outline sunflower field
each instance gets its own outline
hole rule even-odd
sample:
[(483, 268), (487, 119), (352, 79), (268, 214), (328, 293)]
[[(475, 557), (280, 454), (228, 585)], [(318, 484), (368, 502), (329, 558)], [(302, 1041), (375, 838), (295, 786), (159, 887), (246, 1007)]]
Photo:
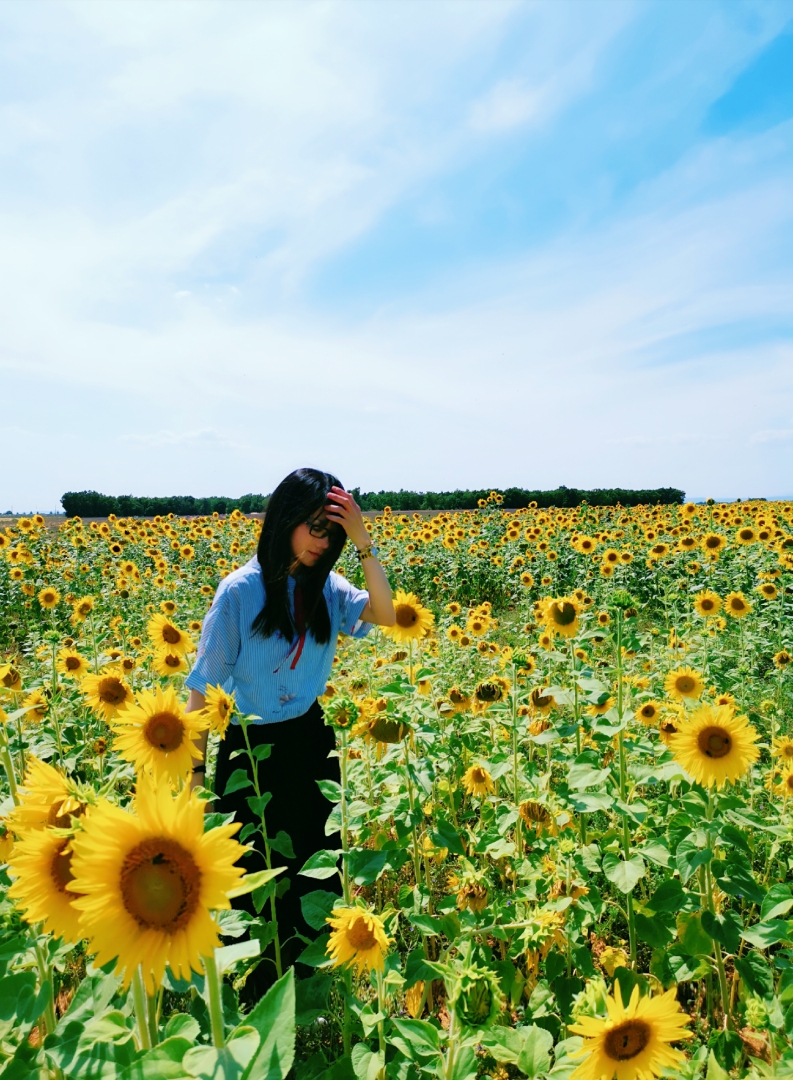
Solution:
[[(212, 760), (234, 714), (234, 698), (218, 686), (201, 713), (187, 713), (184, 683), (216, 585), (255, 553), (259, 523), (236, 511), (227, 517), (68, 520), (53, 529), (41, 517), (19, 518), (0, 532), (0, 1078), (275, 1080), (415, 1080), (652, 1078), (793, 1077), (793, 503), (503, 509), (495, 494), (476, 510), (425, 515), (384, 512), (368, 523), (395, 593), (397, 624), (360, 640), (343, 638), (321, 704), (335, 732), (341, 782), (324, 781), (330, 846), (293, 870), (314, 881), (302, 909), (316, 936), (304, 941), (298, 971), (281, 969), (275, 899), (283, 872), (270, 855), (289, 850), (288, 838), (267, 836), (267, 794), (238, 771), (228, 785), (250, 786), (266, 858), (250, 850), (252, 834), (212, 810)], [(244, 992), (252, 971), (276, 955), (275, 983), (259, 1001)], [(190, 791), (198, 734), (210, 729), (206, 788)], [(362, 585), (356, 553), (345, 550), (336, 570)], [(234, 904), (242, 896), (260, 915)]]

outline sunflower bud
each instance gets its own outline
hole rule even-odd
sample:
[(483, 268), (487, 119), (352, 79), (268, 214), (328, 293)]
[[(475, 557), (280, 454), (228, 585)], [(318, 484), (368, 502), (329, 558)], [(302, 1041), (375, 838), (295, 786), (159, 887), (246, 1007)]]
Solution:
[(356, 722), (360, 714), (360, 708), (349, 697), (336, 697), (326, 705), (324, 710), (326, 721), (329, 725), (339, 729), (348, 729)]
[(497, 974), (486, 968), (466, 968), (457, 977), (449, 995), (451, 1003), (459, 1019), (468, 1027), (479, 1028), (488, 1026), (494, 1022), (504, 1007), (505, 999), (500, 987)]

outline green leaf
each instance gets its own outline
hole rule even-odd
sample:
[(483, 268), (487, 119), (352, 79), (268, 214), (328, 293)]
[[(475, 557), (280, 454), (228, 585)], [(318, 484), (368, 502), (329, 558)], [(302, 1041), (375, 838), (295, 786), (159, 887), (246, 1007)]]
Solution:
[(657, 917), (650, 918), (638, 912), (634, 915), (636, 931), (640, 940), (645, 942), (654, 948), (662, 948), (671, 942), (675, 936), (674, 932), (667, 924)]
[(675, 853), (675, 863), (682, 881), (686, 883), (700, 866), (709, 862), (713, 859), (714, 853), (710, 847), (700, 847), (691, 839), (687, 837), (680, 842)]
[(441, 816), (439, 816), (435, 824), (435, 828), (430, 833), (430, 837), (433, 843), (440, 847), (447, 848), (449, 852), (463, 856), (466, 856), (466, 849), (458, 832), (451, 823)]
[(215, 957), (220, 976), (230, 970), (238, 963), (258, 956), (261, 950), (261, 941), (255, 938), (250, 938), (216, 949)]
[(751, 867), (747, 860), (738, 853), (733, 853), (739, 856), (728, 861), (726, 872), (721, 876), (717, 876), (717, 882), (720, 888), (729, 895), (739, 899), (746, 898), (751, 902), (761, 905), (766, 892), (755, 880)]
[(670, 866), (671, 860), (671, 855), (665, 844), (658, 840), (645, 843), (638, 849), (640, 854), (646, 859), (655, 864), (665, 868)]
[(673, 878), (661, 883), (644, 906), (656, 913), (675, 913), (698, 906), (689, 893), (684, 890), (678, 879)]
[(566, 778), (569, 788), (576, 791), (580, 791), (594, 787), (603, 787), (611, 774), (611, 770), (607, 768), (603, 769), (597, 769), (588, 764), (583, 763), (571, 765)]
[(310, 857), (299, 872), (300, 875), (320, 879), (327, 879), (337, 874), (338, 870), (337, 864), (338, 858), (341, 853), (341, 849), (333, 850), (325, 849), (317, 852)]
[(244, 769), (237, 769), (232, 774), (227, 783), (223, 793), (225, 797), (234, 792), (242, 790), (253, 786), (248, 772)]
[(329, 939), (329, 933), (325, 933), (320, 935), (308, 946), (304, 950), (297, 959), (300, 963), (313, 967), (320, 967), (328, 965), (332, 962), (327, 954), (327, 946)]
[(606, 852), (603, 857), (603, 870), (607, 879), (611, 881), (622, 893), (626, 894), (632, 891), (635, 886), (644, 876), (646, 872), (646, 866), (641, 856), (637, 854), (632, 856), (630, 860), (625, 860), (615, 852)]
[(177, 1036), (188, 1040), (192, 1043), (196, 1042), (200, 1033), (200, 1026), (194, 1017), (188, 1014), (180, 1013), (176, 1013), (171, 1015), (166, 1025), (165, 1030), (166, 1039)]
[[(185, 1055), (194, 1045), (195, 1039), (183, 1036), (177, 1037), (168, 1037), (156, 1047), (145, 1052), (118, 1074), (118, 1080), (183, 1080), (186, 1074), (182, 1061)], [(197, 1034), (199, 1030), (197, 1023), (194, 1022)]]
[(711, 937), (731, 953), (736, 953), (740, 946), (740, 938), (743, 927), (741, 919), (735, 912), (729, 911), (715, 915), (708, 910), (704, 910), (701, 916), (702, 927)]
[(477, 1076), (478, 1068), (478, 1063), (473, 1046), (469, 1045), (465, 1045), (458, 1049), (453, 1064), (453, 1068), (449, 1080), (473, 1080)]
[(776, 884), (770, 887), (764, 898), (761, 907), (761, 920), (763, 921), (784, 916), (793, 906), (793, 895), (789, 886), (785, 884)]
[(253, 814), (260, 819), (264, 813), (267, 806), (272, 797), (272, 793), (266, 792), (259, 796), (246, 797), (246, 803)]
[(708, 1064), (705, 1076), (705, 1080), (730, 1080), (728, 1072), (723, 1069), (719, 1063), (713, 1050), (710, 1050), (708, 1056)]
[(271, 755), (274, 744), (262, 743), (252, 748), (253, 757), (258, 761), (262, 761), (268, 759)]
[(368, 885), (374, 883), (383, 872), (388, 862), (390, 851), (361, 848), (349, 852), (349, 874), (356, 885)]
[(741, 937), (758, 948), (765, 949), (776, 943), (789, 940), (791, 936), (791, 924), (785, 920), (773, 919), (766, 922), (762, 922), (742, 932)]
[(26, 1022), (25, 1013), (35, 999), (37, 982), (36, 975), (32, 972), (28, 971), (5, 975), (0, 981), (0, 1020), (9, 1021), (17, 1016), (22, 1022)]
[(394, 1018), (392, 1022), (397, 1034), (391, 1036), (389, 1041), (408, 1059), (420, 1062), (425, 1062), (440, 1058), (440, 1037), (438, 1029), (431, 1024), (421, 1020), (405, 1020)]
[(266, 869), (245, 875), (234, 887), (226, 891), (226, 895), (230, 898), (234, 898), (243, 895), (245, 895), (261, 887), (278, 875), (284, 872), (285, 867), (278, 867), (270, 869)]
[(59, 1021), (57, 1030), (62, 1030), (69, 1023), (76, 1020), (85, 1020), (97, 1015), (101, 1015), (106, 1009), (120, 985), (121, 980), (113, 974), (105, 974), (100, 972), (86, 977), (79, 986), (71, 1002), (67, 1011)]
[[(719, 1065), (727, 1072), (737, 1067), (742, 1061), (744, 1054), (743, 1042), (737, 1032), (721, 1031), (709, 1040), (709, 1046)], [(708, 1068), (710, 1069), (710, 1062)]]
[(767, 961), (760, 952), (751, 949), (744, 957), (735, 959), (735, 966), (742, 980), (751, 992), (763, 998), (771, 996), (774, 990), (774, 977)]
[(321, 792), (330, 802), (335, 803), (340, 802), (342, 795), (342, 790), (341, 786), (338, 782), (331, 780), (319, 780), (317, 783)]
[(326, 918), (331, 914), (333, 907), (341, 903), (341, 898), (338, 894), (323, 890), (316, 890), (301, 896), (301, 906), (303, 917), (309, 926), (313, 929), (319, 931), (327, 928)]
[(370, 1051), (365, 1043), (360, 1043), (353, 1047), (351, 1055), (353, 1069), (358, 1080), (376, 1080), (381, 1071), (385, 1066), (385, 1057), (384, 1053)]
[(700, 915), (696, 913), (681, 913), (677, 919), (677, 927), (678, 937), (683, 947), (690, 956), (694, 957), (707, 956), (711, 954), (713, 946), (711, 937), (703, 928)]
[(294, 1060), (295, 1038), (295, 984), (293, 971), (291, 967), (246, 1017), (246, 1024), (254, 1027), (261, 1037), (261, 1044), (244, 1072), (243, 1080), (283, 1080), (291, 1068)]
[[(240, 1080), (247, 1072), (246, 1066), (255, 1053), (260, 1040), (259, 1032), (253, 1027), (246, 1025), (235, 1029), (228, 1038), (225, 1047), (199, 1046), (189, 1049), (183, 1059), (184, 1070), (191, 1076), (203, 1080)], [(274, 1077), (280, 1080), (282, 1074), (275, 1072)]]
[(622, 1001), (624, 1005), (628, 1004), (636, 986), (639, 987), (640, 995), (646, 994), (647, 988), (647, 981), (645, 977), (637, 973), (626, 967), (620, 967), (615, 969), (613, 983), (619, 986)]
[(295, 857), (291, 837), (283, 830), (279, 830), (275, 837), (267, 838), (271, 849), (282, 855), (286, 858), (291, 859)]
[(311, 1024), (319, 1016), (327, 1011), (329, 994), (333, 980), (333, 976), (329, 974), (317, 974), (307, 979), (297, 979), (295, 987), (296, 992), (295, 1015), (295, 1021), (298, 1026)]
[(405, 981), (404, 989), (409, 989), (420, 981), (431, 981), (436, 977), (435, 972), (426, 964), (423, 950), (419, 948), (414, 948), (408, 954), (405, 963), (405, 971), (404, 975)]

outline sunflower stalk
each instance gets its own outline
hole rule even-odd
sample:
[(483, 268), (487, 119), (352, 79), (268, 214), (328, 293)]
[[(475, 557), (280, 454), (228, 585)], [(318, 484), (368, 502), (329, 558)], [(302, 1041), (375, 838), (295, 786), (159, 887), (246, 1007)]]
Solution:
[(12, 757), (5, 726), (0, 723), (0, 758), (8, 781), (10, 793), (13, 801), (15, 805), (19, 805), (20, 801)]
[[(731, 999), (729, 994), (725, 968), (720, 942), (714, 940), (714, 951), (725, 1026), (727, 1030), (733, 1030), (734, 1026), (731, 1013)], [(710, 912), (715, 916), (716, 912), (713, 896), (713, 884), (710, 862), (704, 866), (705, 873), (706, 895), (707, 906)], [(713, 792), (710, 788), (708, 795), (707, 820), (712, 823), (714, 810)]]
[[(57, 1025), (57, 1019), (55, 1009), (53, 972), (51, 966), (48, 962), (45, 949), (41, 943), (41, 938), (37, 936), (35, 943), (35, 948), (40, 984), (42, 988), (46, 988), (46, 1002), (44, 1014), (44, 1021), (47, 1034), (53, 1034)], [(37, 928), (40, 932), (42, 927)]]
[(345, 728), (339, 728), (340, 746), (339, 758), (341, 787), (340, 808), (341, 828), (342, 866), (342, 881), (344, 904), (348, 907), (351, 903), (351, 894), (349, 874), (349, 838), (347, 818), (347, 736)]
[(137, 1023), (140, 1046), (142, 1050), (151, 1049), (152, 1043), (149, 1025), (148, 1006), (148, 998), (140, 965), (138, 965), (133, 973), (132, 984), (133, 1004)]
[[(617, 706), (619, 723), (622, 724), (623, 712), (623, 665), (622, 646), (623, 612), (621, 607), (616, 608), (616, 661), (617, 683)], [(635, 972), (637, 963), (637, 952), (635, 920), (632, 892), (627, 892), (626, 899), (628, 921), (631, 967)], [(618, 736), (620, 798), (623, 804), (627, 804), (627, 766), (624, 742), (624, 733), (620, 729)], [(631, 841), (626, 812), (622, 811), (622, 831), (624, 856), (626, 863), (631, 859)]]
[[(277, 978), (281, 978), (283, 974), (280, 939), (278, 927), (275, 889), (273, 888), (270, 895), (271, 919), (273, 926), (273, 940)], [(262, 794), (259, 782), (257, 762), (252, 750), (248, 732), (248, 720), (241, 716), (240, 720), (248, 756), (250, 762), (252, 779), (257, 800), (261, 800)], [(260, 811), (261, 830), (265, 851), (265, 859), (267, 870), (272, 869), (272, 851), (268, 840), (264, 809)]]
[(203, 957), (206, 976), (207, 995), (213, 1045), (220, 1050), (225, 1044), (225, 1039), (220, 976), (218, 970), (214, 953)]

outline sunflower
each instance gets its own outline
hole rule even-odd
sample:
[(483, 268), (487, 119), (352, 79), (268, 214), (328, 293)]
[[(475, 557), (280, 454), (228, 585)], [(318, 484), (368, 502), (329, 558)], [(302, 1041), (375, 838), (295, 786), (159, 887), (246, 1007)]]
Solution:
[(132, 814), (104, 800), (89, 811), (72, 843), (73, 890), (81, 894), (75, 905), (81, 912), (81, 924), (98, 967), (116, 960), (116, 974), (124, 973), (124, 987), (128, 986), (139, 963), (150, 994), (161, 985), (166, 965), (179, 977), (190, 980), (192, 971), (202, 972), (202, 959), (220, 945), (218, 927), (210, 912), (215, 909), (228, 909), (244, 870), (236, 864), (246, 851), (233, 837), (240, 823), (229, 823), (204, 831), (203, 803), (186, 788), (174, 797), (166, 785), (156, 785), (141, 776)]
[(759, 750), (755, 745), (759, 735), (745, 717), (735, 716), (732, 707), (703, 705), (679, 725), (678, 732), (672, 737), (670, 745), (676, 760), (694, 780), (707, 787), (716, 786), (720, 788), (728, 781), (734, 781), (744, 774), (759, 757)]
[(744, 546), (748, 546), (757, 542), (758, 536), (754, 529), (749, 526), (745, 526), (736, 531), (735, 539), (738, 544)]
[(188, 633), (178, 628), (173, 621), (163, 614), (155, 614), (147, 625), (147, 632), (156, 650), (165, 650), (170, 653), (183, 656), (195, 650), (195, 646), (193, 641)]
[(22, 679), (19, 670), (12, 664), (8, 663), (6, 664), (0, 664), (0, 691), (7, 691), (13, 693), (17, 693), (21, 691), (22, 687)]
[(383, 628), (383, 632), (389, 637), (398, 643), (403, 643), (424, 638), (431, 629), (434, 622), (434, 615), (424, 607), (413, 593), (407, 593), (401, 590), (397, 590), (394, 600), (396, 619), (394, 626)]
[(454, 714), (462, 713), (468, 710), (471, 705), (471, 697), (458, 687), (454, 686), (448, 691), (448, 699), (452, 707)]
[(58, 590), (50, 586), (41, 589), (38, 594), (38, 599), (41, 607), (47, 610), (53, 610), (60, 603), (61, 596)]
[(169, 687), (165, 690), (158, 686), (153, 690), (142, 690), (138, 703), (131, 703), (119, 712), (111, 726), (117, 735), (113, 746), (124, 759), (133, 763), (137, 769), (152, 772), (157, 780), (166, 777), (173, 783), (186, 778), (192, 769), (193, 761), (202, 761), (202, 755), (192, 740), (209, 725), (208, 717), (202, 712), (186, 713), (173, 688)]
[(22, 700), (21, 707), (27, 709), (26, 719), (36, 722), (40, 722), (46, 717), (49, 705), (48, 699), (45, 693), (42, 689), (35, 689)]
[(533, 712), (542, 715), (547, 715), (555, 704), (555, 700), (551, 695), (547, 694), (545, 687), (535, 687), (531, 692), (529, 698), (529, 703)]
[(570, 1026), (570, 1031), (585, 1038), (583, 1044), (572, 1056), (585, 1058), (572, 1074), (570, 1080), (638, 1080), (649, 1080), (667, 1069), (674, 1070), (686, 1061), (683, 1053), (670, 1047), (671, 1042), (693, 1036), (685, 1027), (691, 1021), (677, 1003), (675, 988), (655, 997), (640, 997), (639, 987), (635, 986), (627, 1007), (623, 1005), (620, 984), (614, 983), (614, 996), (606, 998), (608, 1018), (582, 1016), (578, 1021)]
[(689, 667), (684, 667), (669, 672), (666, 676), (664, 684), (664, 691), (677, 700), (690, 699), (699, 699), (705, 687), (702, 674)]
[(782, 650), (773, 657), (775, 666), (782, 671), (791, 664), (793, 657), (787, 650)]
[(97, 675), (93, 674), (85, 675), (81, 681), (81, 689), (87, 700), (88, 705), (93, 709), (96, 714), (108, 721), (115, 717), (120, 709), (133, 700), (132, 690), (123, 678), (117, 673), (105, 669)]
[(789, 798), (793, 797), (793, 765), (789, 765), (783, 769), (779, 775), (779, 783), (774, 787), (774, 791), (780, 792), (785, 800)]
[(159, 649), (153, 653), (151, 663), (156, 673), (162, 677), (167, 677), (172, 675), (181, 674), (188, 670), (188, 665), (184, 657), (180, 654), (171, 652), (167, 649)]
[(71, 835), (60, 829), (45, 828), (25, 834), (15, 845), (9, 859), (9, 873), (15, 879), (8, 891), (8, 896), (13, 899), (27, 921), (32, 924), (43, 922), (45, 931), (74, 945), (84, 937), (79, 924), (80, 914), (73, 905), (79, 894), (73, 888)]
[(83, 657), (75, 647), (67, 647), (60, 650), (57, 655), (56, 670), (67, 678), (80, 680), (83, 676), (89, 672), (89, 664), (85, 657)]
[(462, 630), (457, 624), (451, 624), (445, 631), (447, 639), (453, 642), (458, 642), (462, 636)]
[(469, 633), (475, 636), (480, 636), (486, 633), (490, 627), (490, 620), (488, 616), (479, 612), (473, 612), (468, 618), (466, 624), (466, 628)]
[(578, 603), (574, 597), (563, 597), (555, 599), (549, 599), (545, 601), (541, 616), (549, 632), (557, 634), (570, 639), (575, 636), (579, 628), (578, 618), (580, 611)]
[(331, 915), (325, 919), (332, 929), (327, 946), (327, 954), (331, 958), (334, 967), (355, 965), (358, 975), (374, 970), (382, 973), (391, 941), (386, 934), (382, 918), (360, 906), (350, 907), (338, 906), (333, 908)]
[(498, 676), (492, 676), (480, 682), (476, 687), (473, 694), (473, 704), (475, 712), (484, 712), (491, 704), (501, 701), (508, 695), (511, 685), (508, 679)]
[(528, 828), (533, 829), (538, 836), (545, 831), (555, 836), (557, 832), (556, 822), (548, 807), (541, 803), (530, 800), (520, 802), (519, 809), (520, 817)]
[(701, 546), (707, 557), (714, 559), (718, 559), (721, 551), (723, 550), (727, 543), (726, 539), (723, 535), (715, 533), (708, 533), (701, 539)]
[(635, 716), (640, 722), (646, 726), (656, 726), (660, 717), (662, 706), (661, 702), (654, 699), (645, 701), (635, 712)]
[(717, 615), (721, 607), (721, 599), (714, 591), (707, 590), (698, 593), (694, 598), (694, 607), (696, 612), (703, 617), (708, 617)]
[(15, 845), (15, 841), (14, 836), (4, 820), (0, 819), (0, 865), (7, 864)]
[(756, 592), (762, 597), (767, 600), (772, 600), (777, 598), (779, 594), (777, 589), (772, 582), (767, 581), (760, 584), (756, 587)]
[(72, 815), (80, 815), (85, 809), (84, 792), (70, 779), (65, 778), (60, 772), (48, 764), (30, 756), (20, 791), (20, 802), (6, 819), (6, 826), (19, 837), (32, 830), (39, 830), (49, 826), (63, 829), (70, 827)]
[(94, 606), (94, 598), (91, 596), (85, 596), (75, 601), (72, 605), (72, 622), (76, 624), (85, 620), (92, 611)]
[(206, 705), (202, 712), (208, 723), (211, 731), (223, 738), (225, 734), (235, 707), (235, 701), (234, 694), (227, 694), (220, 685), (207, 688), (205, 699)]
[(728, 594), (725, 598), (724, 603), (725, 611), (732, 617), (738, 619), (745, 617), (752, 609), (752, 604), (747, 599), (742, 592), (736, 591)]
[(462, 777), (462, 786), (469, 795), (482, 798), (495, 790), (493, 779), (489, 771), (482, 766), (478, 765), (474, 765), (469, 768)]
[(786, 765), (793, 764), (793, 737), (787, 736), (778, 736), (773, 739), (773, 747), (772, 752), (773, 756), (780, 757)]

